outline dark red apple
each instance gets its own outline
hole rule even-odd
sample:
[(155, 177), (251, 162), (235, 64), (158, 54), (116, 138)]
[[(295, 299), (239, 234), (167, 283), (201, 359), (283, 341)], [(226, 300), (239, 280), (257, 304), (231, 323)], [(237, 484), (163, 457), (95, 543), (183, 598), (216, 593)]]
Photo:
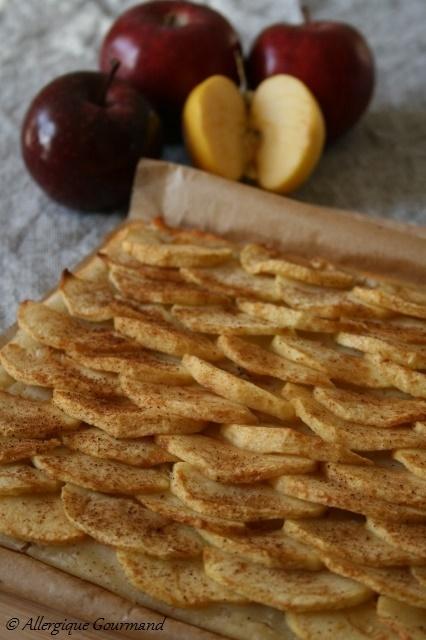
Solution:
[(284, 73), (295, 76), (305, 83), (316, 97), (323, 111), (327, 128), (327, 138), (330, 142), (344, 133), (356, 123), (367, 107), (372, 95), (375, 77), (373, 55), (364, 37), (354, 28), (344, 23), (307, 20), (303, 25), (293, 25), (282, 23), (269, 26), (258, 36), (253, 45), (248, 60), (248, 73), (250, 84), (254, 88), (265, 78), (275, 74)]
[(22, 126), (21, 142), (23, 159), (32, 177), (50, 197), (69, 207), (84, 210), (106, 210), (116, 208), (126, 204), (129, 198), (136, 165), (142, 156), (157, 157), (161, 150), (161, 135), (159, 118), (144, 98), (128, 83), (114, 77), (114, 69), (110, 75), (88, 71), (75, 72), (61, 76), (43, 88), (30, 105)]
[(238, 36), (228, 21), (219, 13), (211, 8), (183, 0), (155, 0), (131, 8), (118, 18), (105, 37), (100, 54), (100, 68), (105, 71), (109, 68), (111, 59), (118, 59), (121, 63), (118, 75), (130, 82), (143, 93), (167, 121), (180, 118), (181, 109), (190, 91), (205, 78), (215, 74), (222, 74), (238, 82), (238, 74), (235, 56), (241, 49)]

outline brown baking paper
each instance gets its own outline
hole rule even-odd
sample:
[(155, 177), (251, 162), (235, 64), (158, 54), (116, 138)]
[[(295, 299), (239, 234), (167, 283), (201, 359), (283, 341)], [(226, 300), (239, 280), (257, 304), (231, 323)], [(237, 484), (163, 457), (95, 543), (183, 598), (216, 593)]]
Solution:
[(312, 256), (320, 255), (344, 266), (353, 267), (415, 282), (426, 282), (426, 229), (369, 218), (361, 214), (307, 204), (224, 179), (195, 169), (160, 161), (142, 160), (136, 174), (129, 217), (148, 219), (161, 214), (171, 226), (192, 226), (211, 231), (239, 240), (254, 240), (278, 244), (287, 252)]
[[(166, 640), (225, 640), (221, 636), (175, 620), (141, 606), (132, 603), (96, 585), (80, 579), (34, 559), (21, 553), (0, 547), (0, 591), (16, 596), (19, 602), (23, 598), (31, 600), (34, 606), (24, 612), (29, 618), (43, 615), (43, 605), (58, 611), (63, 612), (67, 617), (91, 623), (102, 617), (108, 622), (132, 622), (136, 623), (149, 622), (156, 624), (164, 624), (157, 630), (108, 632), (108, 638), (114, 637), (118, 640), (142, 638), (149, 640), (157, 639)], [(0, 609), (4, 616), (4, 620), (15, 615), (13, 610), (5, 611), (0, 602)], [(32, 633), (31, 637), (49, 637), (49, 632), (39, 634)], [(104, 637), (104, 633), (93, 631), (90, 637)], [(46, 620), (52, 620), (52, 616), (46, 615)], [(66, 637), (65, 631), (59, 637)], [(21, 611), (21, 622), (24, 622)], [(54, 620), (61, 619), (57, 615)], [(72, 634), (78, 638), (80, 634)]]
[[(286, 250), (311, 256), (319, 254), (343, 264), (415, 281), (426, 281), (426, 230), (367, 218), (359, 214), (305, 204), (222, 179), (193, 169), (164, 162), (143, 160), (138, 166), (129, 217), (148, 219), (162, 214), (170, 225), (192, 226), (226, 235), (237, 240), (257, 240), (276, 243)], [(30, 598), (39, 605), (46, 604), (69, 616), (91, 619), (104, 615), (107, 619), (122, 620), (156, 620), (164, 617), (144, 607), (133, 605), (128, 601), (96, 585), (77, 578), (26, 555), (27, 544), (23, 543), (11, 547), (0, 539), (0, 590), (20, 598)], [(165, 640), (221, 640), (217, 634), (168, 618), (161, 636)], [(13, 326), (0, 339), (0, 346), (13, 337)], [(97, 252), (98, 248), (73, 270), (81, 270)], [(116, 638), (134, 637), (133, 634), (117, 633)], [(34, 604), (34, 608), (27, 616), (36, 615), (38, 606)], [(145, 632), (144, 637), (154, 637), (154, 633)]]

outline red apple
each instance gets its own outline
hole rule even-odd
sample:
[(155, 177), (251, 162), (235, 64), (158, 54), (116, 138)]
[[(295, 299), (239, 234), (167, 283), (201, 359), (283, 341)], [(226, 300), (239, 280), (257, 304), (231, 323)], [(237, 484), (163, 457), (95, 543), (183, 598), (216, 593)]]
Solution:
[(158, 157), (161, 147), (160, 122), (155, 112), (140, 94), (125, 81), (114, 78), (115, 67), (109, 76), (98, 72), (83, 71), (63, 75), (44, 87), (31, 104), (23, 122), (21, 139), (22, 155), (30, 174), (48, 195), (64, 205), (81, 210), (107, 210), (125, 205), (129, 198), (136, 165), (142, 156)]
[(259, 35), (252, 46), (248, 62), (248, 74), (251, 85), (255, 87), (263, 80), (272, 75), (283, 73), (292, 75), (303, 81), (310, 89), (317, 99), (322, 109), (326, 123), (328, 141), (333, 140), (344, 133), (356, 123), (367, 107), (372, 95), (375, 77), (373, 56), (364, 37), (353, 27), (339, 22), (313, 21), (307, 20), (304, 24), (296, 25), (281, 23), (270, 26)]
[(206, 78), (215, 74), (222, 74), (238, 82), (238, 74), (235, 56), (241, 49), (238, 36), (228, 21), (219, 13), (211, 8), (183, 0), (155, 0), (134, 7), (122, 14), (111, 27), (104, 40), (100, 55), (100, 68), (105, 71), (109, 68), (111, 59), (118, 59), (121, 63), (118, 75), (130, 82), (145, 95), (167, 121), (179, 118), (185, 99), (193, 88)]

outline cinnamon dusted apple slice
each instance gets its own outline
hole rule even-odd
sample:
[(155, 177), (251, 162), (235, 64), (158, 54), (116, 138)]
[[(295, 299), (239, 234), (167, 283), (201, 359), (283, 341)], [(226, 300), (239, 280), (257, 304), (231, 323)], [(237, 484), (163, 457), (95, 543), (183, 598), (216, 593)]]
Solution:
[(378, 600), (377, 605), (377, 613), (380, 619), (391, 629), (398, 633), (397, 638), (406, 637), (415, 640), (421, 640), (424, 635), (424, 630), (426, 627), (426, 611), (422, 608), (415, 607), (397, 600), (381, 595)]
[(47, 493), (56, 492), (60, 486), (56, 480), (51, 478), (43, 472), (28, 464), (22, 463), (3, 465), (0, 468), (0, 496), (17, 496), (22, 494), (35, 493)]
[(283, 529), (268, 531), (251, 531), (248, 535), (218, 534), (206, 529), (199, 529), (198, 532), (208, 544), (223, 551), (239, 555), (244, 560), (260, 564), (269, 567), (318, 571), (324, 566), (315, 550), (308, 546), (300, 543), (284, 533)]
[(187, 526), (172, 521), (165, 517), (147, 509), (140, 504), (129, 498), (110, 496), (78, 487), (68, 483), (62, 490), (61, 499), (67, 517), (74, 526), (101, 543), (124, 549), (144, 552), (156, 557), (169, 558), (190, 558), (200, 556), (203, 546), (203, 541), (194, 530)]
[(294, 406), (297, 416), (316, 434), (328, 443), (338, 444), (359, 451), (382, 451), (413, 447), (424, 448), (426, 444), (426, 434), (417, 429), (413, 429), (409, 426), (395, 427), (391, 429), (376, 428), (370, 425), (364, 426), (354, 422), (340, 418), (314, 399), (311, 393), (302, 386), (287, 383), (284, 389), (286, 397), (290, 399)]
[(33, 463), (35, 467), (54, 480), (73, 484), (88, 489), (105, 493), (131, 495), (144, 492), (149, 493), (165, 491), (169, 486), (168, 473), (164, 468), (138, 468), (119, 462), (97, 458), (78, 452), (70, 451), (65, 448), (54, 453), (34, 456)]
[[(34, 385), (40, 387), (68, 389), (83, 393), (98, 393), (102, 395), (115, 395), (119, 392), (117, 376), (107, 370), (101, 371), (96, 371), (90, 368), (93, 362), (89, 359), (87, 366), (82, 362), (83, 366), (59, 351), (50, 347), (37, 344), (28, 348), (23, 348), (19, 343), (11, 342), (4, 346), (0, 353), (0, 361), (6, 371), (16, 380), (26, 385)], [(98, 359), (102, 354), (95, 350)], [(133, 366), (131, 361), (127, 368)], [(134, 352), (127, 357), (131, 358)]]
[[(402, 637), (393, 632), (378, 616), (376, 610), (376, 603), (373, 599), (356, 606), (340, 611), (325, 611), (310, 613), (296, 613), (289, 610), (286, 614), (286, 622), (297, 638), (305, 639), (326, 640), (333, 638), (343, 640), (397, 640)], [(409, 606), (399, 602), (396, 604), (409, 608)], [(408, 636), (414, 640), (416, 636)]]
[(86, 535), (73, 525), (66, 516), (59, 495), (48, 493), (38, 495), (4, 496), (0, 497), (0, 533), (13, 537), (23, 541), (32, 542), (42, 545), (51, 545), (72, 544), (81, 541)]
[(289, 75), (279, 74), (262, 82), (248, 101), (234, 83), (224, 76), (216, 75), (209, 78), (196, 87), (189, 96), (184, 107), (183, 120), (186, 143), (195, 164), (201, 168), (227, 178), (237, 180), (245, 176), (255, 179), (262, 188), (281, 193), (287, 193), (299, 187), (311, 174), (319, 159), (324, 145), (325, 131), (322, 113), (313, 95), (301, 81)]
[(412, 606), (424, 609), (426, 606), (426, 590), (423, 585), (419, 584), (407, 567), (396, 567), (376, 568), (352, 562), (346, 559), (334, 557), (330, 555), (321, 557), (329, 570), (334, 573), (356, 581), (377, 592), (382, 595), (392, 598)]
[(221, 518), (215, 515), (201, 513), (192, 509), (183, 503), (179, 498), (168, 491), (157, 494), (139, 494), (136, 496), (138, 501), (142, 503), (146, 508), (155, 513), (181, 524), (197, 528), (199, 530), (206, 530), (223, 536), (247, 534), (250, 531), (242, 520), (237, 521)]
[(320, 505), (293, 498), (273, 490), (270, 486), (260, 483), (253, 485), (244, 486), (227, 485), (208, 478), (194, 466), (184, 462), (177, 462), (174, 466), (171, 480), (170, 491), (175, 495), (189, 508), (200, 513), (232, 520), (241, 520), (251, 522), (284, 518), (308, 518), (323, 514), (325, 509)]
[(315, 462), (301, 456), (270, 454), (259, 454), (243, 450), (214, 438), (203, 435), (192, 436), (184, 435), (171, 435), (169, 436), (157, 436), (155, 441), (168, 452), (200, 470), (200, 472), (210, 479), (223, 484), (251, 484), (277, 478), (286, 473), (295, 474), (302, 474), (309, 473), (315, 470)]
[(418, 523), (393, 522), (368, 517), (366, 523), (366, 528), (386, 545), (391, 545), (400, 552), (414, 555), (421, 558), (422, 562), (419, 564), (425, 564), (426, 558), (426, 524)]
[(240, 378), (195, 356), (186, 354), (182, 359), (182, 363), (188, 370), (199, 385), (232, 402), (239, 403), (253, 409), (273, 416), (281, 420), (286, 420), (294, 416), (294, 410), (290, 402), (278, 397), (273, 393), (254, 383)]
[(278, 491), (282, 491), (285, 495), (295, 497), (310, 502), (367, 516), (375, 519), (395, 522), (426, 523), (426, 511), (409, 506), (388, 502), (384, 500), (361, 495), (331, 479), (325, 479), (318, 475), (295, 475), (288, 474), (272, 479), (272, 485)]
[[(315, 549), (320, 557), (324, 553), (347, 559), (352, 562), (363, 564), (372, 567), (384, 567), (412, 565), (420, 565), (424, 564), (424, 558), (419, 553), (411, 553), (390, 544), (375, 535), (366, 527), (364, 522), (355, 518), (344, 517), (340, 514), (333, 517), (312, 519), (308, 521), (303, 521), (286, 519), (284, 527), (284, 532), (299, 542)], [(358, 542), (354, 546), (354, 540)]]
[(80, 425), (80, 420), (72, 418), (58, 409), (49, 401), (43, 401), (26, 398), (0, 390), (0, 436), (11, 438), (28, 438), (40, 440), (57, 435), (64, 431), (76, 430)]
[(227, 553), (212, 547), (205, 547), (204, 552), (204, 569), (207, 576), (224, 587), (233, 590), (246, 597), (251, 601), (285, 611), (303, 612), (344, 609), (370, 599), (373, 594), (369, 587), (348, 578), (344, 579), (340, 576), (325, 570), (315, 572), (300, 570), (290, 570), (264, 566), (244, 560), (237, 555)]
[(341, 389), (331, 389), (317, 386), (314, 391), (314, 398), (324, 407), (340, 418), (364, 425), (380, 428), (391, 428), (426, 418), (426, 401), (412, 398), (402, 398), (384, 395), (380, 396), (366, 393), (361, 394)]
[[(324, 462), (345, 462), (354, 465), (368, 465), (373, 464), (370, 460), (354, 453), (348, 448), (338, 443), (323, 441), (326, 439), (298, 431), (297, 424), (289, 427), (281, 425), (271, 424), (251, 425), (230, 424), (220, 426), (220, 437), (238, 448), (262, 454), (274, 453), (301, 456)], [(82, 432), (77, 432), (77, 439)]]
[(35, 455), (44, 453), (60, 445), (60, 441), (55, 438), (42, 439), (28, 438), (5, 437), (0, 435), (0, 465), (2, 465), (24, 460), (29, 458)]
[(208, 576), (204, 570), (202, 562), (197, 559), (175, 559), (155, 558), (140, 552), (120, 549), (116, 552), (118, 560), (131, 584), (151, 596), (171, 606), (182, 607), (201, 607), (216, 602), (245, 602), (246, 598), (242, 595), (237, 594)]
[[(174, 461), (176, 458), (154, 443), (149, 437), (121, 439), (112, 436), (100, 429), (94, 427), (86, 429), (80, 430), (71, 434), (64, 434), (62, 437), (64, 444), (70, 449), (74, 451), (79, 451), (92, 457), (120, 462), (133, 466), (143, 468), (153, 467), (170, 461)], [(0, 441), (0, 454), (1, 452), (1, 439)]]
[[(82, 393), (56, 389), (53, 395), (53, 404), (64, 411), (63, 415), (69, 420), (68, 415), (77, 416), (74, 421), (81, 420), (104, 431), (111, 436), (117, 438), (139, 438), (156, 434), (163, 434), (192, 433), (200, 430), (205, 426), (205, 422), (158, 410), (146, 411), (126, 398), (120, 397), (112, 397), (106, 398), (99, 395), (83, 395)], [(0, 434), (2, 434), (1, 425), (2, 414), (0, 410)]]

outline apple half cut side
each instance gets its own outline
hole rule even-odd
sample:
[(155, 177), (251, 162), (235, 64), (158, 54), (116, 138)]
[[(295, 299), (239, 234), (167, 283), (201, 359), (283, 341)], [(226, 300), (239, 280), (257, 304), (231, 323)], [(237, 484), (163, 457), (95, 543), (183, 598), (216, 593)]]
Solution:
[(226, 77), (218, 74), (210, 77), (195, 87), (186, 100), (183, 111), (183, 133), (186, 146), (194, 164), (202, 169), (229, 179), (238, 180), (243, 176), (246, 162), (244, 150), (247, 125), (247, 111), (245, 101), (236, 84)]
[(281, 74), (264, 80), (253, 94), (250, 116), (250, 128), (260, 133), (259, 144), (254, 160), (258, 183), (265, 189), (282, 193), (287, 193), (296, 189), (309, 177), (319, 160), (323, 149), (325, 138), (325, 123), (320, 107), (310, 90), (299, 80), (293, 76)]
[(186, 144), (195, 166), (229, 179), (238, 180), (243, 177), (249, 177), (265, 189), (279, 193), (288, 193), (298, 188), (311, 174), (321, 156), (325, 139), (325, 125), (321, 110), (315, 98), (306, 86), (293, 76), (279, 74), (263, 81), (253, 94), (244, 96), (233, 82), (224, 76), (212, 76), (196, 87), (189, 96), (185, 104), (183, 114), (183, 130)]

